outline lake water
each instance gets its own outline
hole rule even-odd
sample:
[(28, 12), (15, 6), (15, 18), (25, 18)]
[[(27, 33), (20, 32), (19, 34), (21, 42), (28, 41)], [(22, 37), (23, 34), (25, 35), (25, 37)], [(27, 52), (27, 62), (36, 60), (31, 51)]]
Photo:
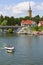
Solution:
[[(10, 35), (6, 36), (2, 35), (1, 37), (0, 35), (0, 65), (43, 65), (43, 36), (36, 36), (22, 35)], [(15, 48), (15, 50), (13, 54), (9, 53), (7, 53), (5, 49), (1, 49), (2, 46), (3, 48), (4, 44), (9, 45), (9, 44), (14, 46)]]

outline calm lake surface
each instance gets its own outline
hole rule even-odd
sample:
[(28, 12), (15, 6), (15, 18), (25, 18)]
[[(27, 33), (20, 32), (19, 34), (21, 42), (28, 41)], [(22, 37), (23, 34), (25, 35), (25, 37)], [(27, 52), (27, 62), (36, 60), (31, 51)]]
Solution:
[[(43, 36), (36, 36), (22, 35), (6, 35), (8, 36), (3, 35), (1, 36), (0, 37), (0, 61), (0, 65), (43, 65)], [(13, 54), (9, 53), (7, 53), (5, 49), (2, 49), (1, 48), (4, 48), (2, 47), (6, 44), (6, 45), (10, 45), (9, 44), (14, 46), (15, 48), (15, 52)]]

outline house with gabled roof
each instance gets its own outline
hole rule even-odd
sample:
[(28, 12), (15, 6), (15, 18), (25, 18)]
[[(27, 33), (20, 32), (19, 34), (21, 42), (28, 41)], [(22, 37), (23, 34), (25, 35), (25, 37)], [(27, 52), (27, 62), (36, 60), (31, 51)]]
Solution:
[(21, 22), (21, 26), (26, 26), (35, 25), (35, 22), (31, 20), (22, 20)]

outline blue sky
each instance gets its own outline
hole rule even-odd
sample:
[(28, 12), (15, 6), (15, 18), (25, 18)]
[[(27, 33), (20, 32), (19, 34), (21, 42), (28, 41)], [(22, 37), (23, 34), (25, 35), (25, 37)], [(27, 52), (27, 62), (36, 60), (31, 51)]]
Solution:
[(29, 3), (29, 1), (31, 6), (32, 12), (32, 16), (34, 16), (38, 15), (43, 16), (43, 0), (0, 0), (0, 16), (2, 14), (4, 16), (10, 16), (19, 17), (23, 17), (28, 16)]

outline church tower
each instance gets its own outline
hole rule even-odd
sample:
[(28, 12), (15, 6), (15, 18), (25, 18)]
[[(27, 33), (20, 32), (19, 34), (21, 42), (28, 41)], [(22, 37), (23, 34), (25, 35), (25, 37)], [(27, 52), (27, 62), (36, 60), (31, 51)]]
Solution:
[(31, 7), (29, 2), (29, 6), (28, 15), (30, 17), (32, 17), (32, 12)]

